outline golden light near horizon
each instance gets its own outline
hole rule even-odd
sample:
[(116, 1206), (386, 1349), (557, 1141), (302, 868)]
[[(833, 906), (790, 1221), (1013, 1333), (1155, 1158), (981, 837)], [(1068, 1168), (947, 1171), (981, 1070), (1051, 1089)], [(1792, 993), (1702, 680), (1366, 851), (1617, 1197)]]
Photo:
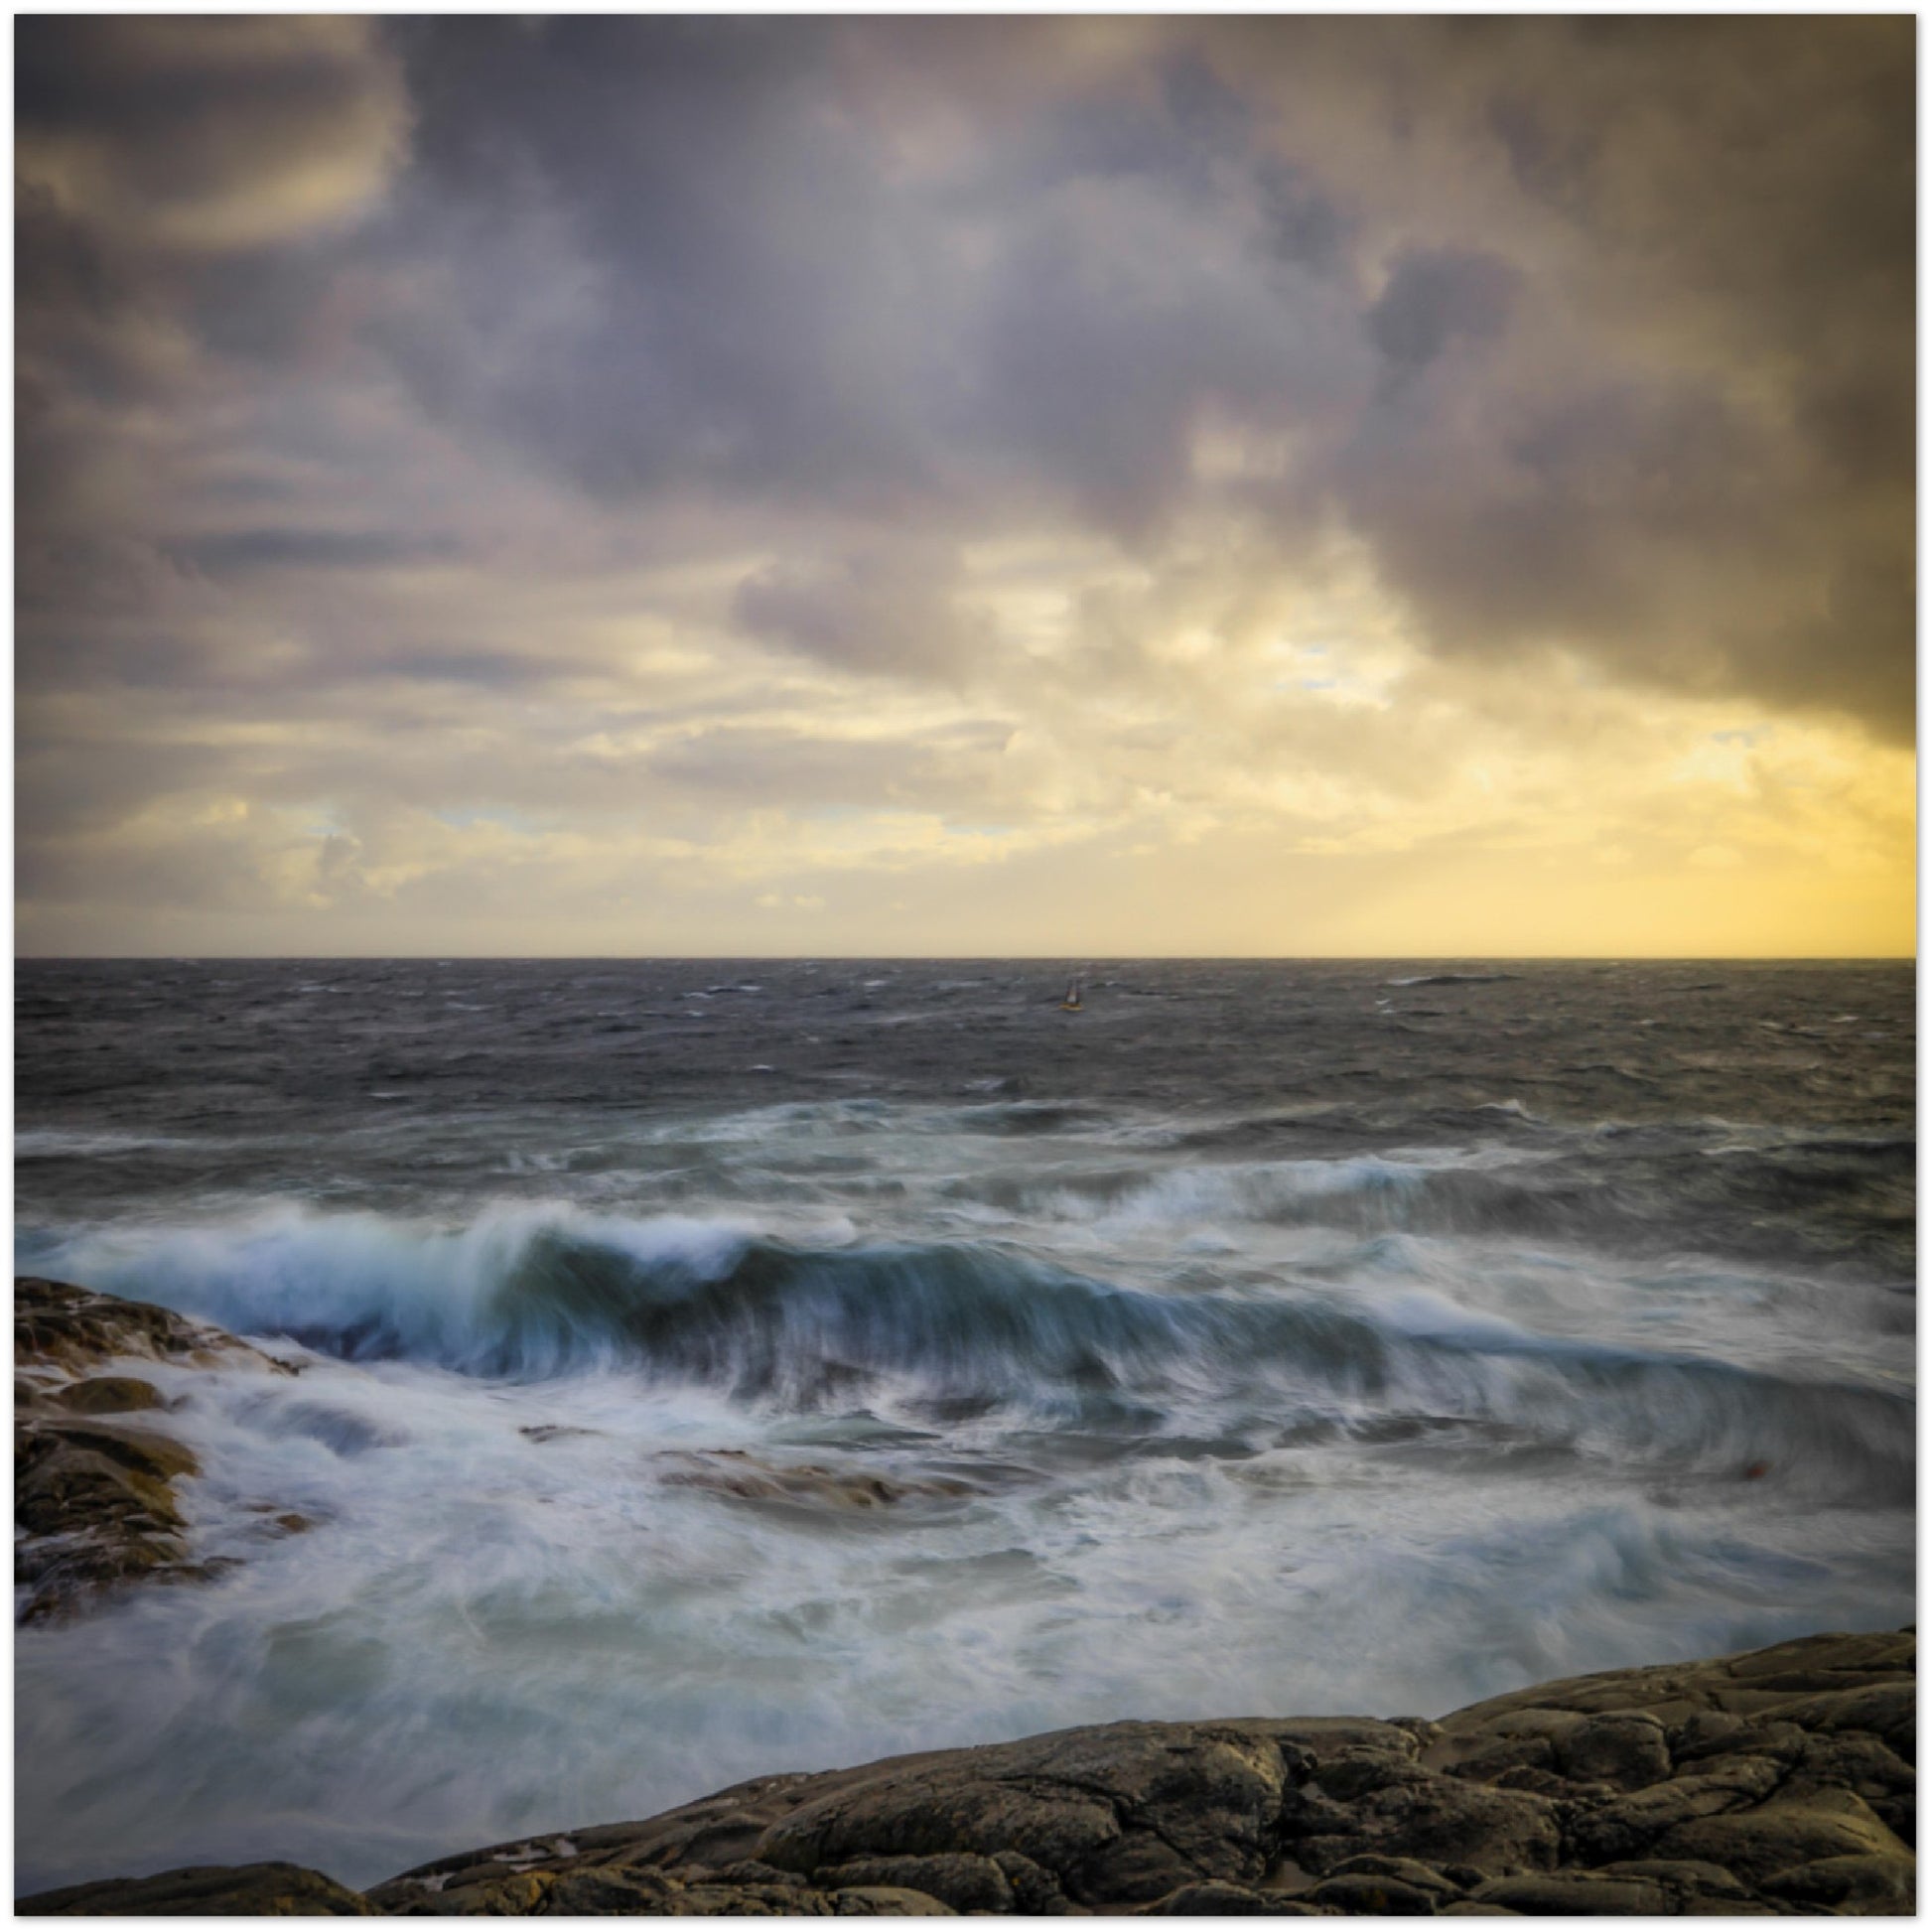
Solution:
[(18, 118), (17, 940), (24, 953), (1902, 954), (1914, 948), (1913, 29), (1910, 20), (1422, 21), (179, 21), (23, 20)]

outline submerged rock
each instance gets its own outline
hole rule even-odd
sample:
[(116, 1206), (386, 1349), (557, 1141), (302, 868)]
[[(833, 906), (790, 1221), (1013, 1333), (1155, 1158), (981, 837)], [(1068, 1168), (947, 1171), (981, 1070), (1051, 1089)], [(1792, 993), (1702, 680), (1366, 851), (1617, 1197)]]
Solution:
[(777, 1463), (739, 1449), (690, 1451), (668, 1451), (656, 1458), (665, 1469), (661, 1479), (669, 1485), (705, 1489), (743, 1501), (847, 1512), (876, 1510), (909, 1502), (951, 1501), (980, 1493), (976, 1485), (955, 1477), (890, 1477), (865, 1468)]
[[(1115, 1722), (995, 1745), (903, 1756), (850, 1769), (755, 1779), (652, 1819), (519, 1841), (431, 1863), (359, 1894), (289, 1863), (196, 1868), (68, 1887), (17, 1902), (21, 1915), (288, 1914), (806, 1916), (1004, 1914), (1360, 1915), (1910, 1913), (1915, 1897), (1915, 1637), (1911, 1632), (1820, 1636), (1717, 1660), (1599, 1673), (1493, 1698), (1439, 1720), (1242, 1718), (1206, 1723)], [(16, 1522), (25, 1618), (53, 1616), (115, 1585), (211, 1575), (193, 1555), (177, 1485), (198, 1472), (152, 1383), (102, 1366), (143, 1359), (292, 1372), (248, 1344), (165, 1311), (43, 1280), (16, 1285)], [(845, 1512), (956, 1500), (971, 1485), (710, 1450), (663, 1457), (662, 1479), (757, 1505)], [(264, 1534), (301, 1534), (309, 1518), (257, 1504)]]
[[(517, 1842), (433, 1863), (357, 1895), (290, 1865), (209, 1868), (73, 1888), (19, 1901), (20, 1913), (376, 1912), (388, 1914), (795, 1916), (1111, 1913), (1273, 1916), (1909, 1914), (1915, 1907), (1915, 1857), (1898, 1830), (1911, 1816), (1915, 1643), (1910, 1632), (1825, 1636), (1703, 1663), (1604, 1673), (1490, 1700), (1440, 1721), (1244, 1719), (1202, 1724), (1116, 1723), (977, 1748), (904, 1756), (847, 1770), (755, 1779), (650, 1820)], [(1484, 1781), (1524, 1772), (1498, 1744), (1527, 1737), (1550, 1746), (1542, 1774), (1571, 1794), (1560, 1799)]]

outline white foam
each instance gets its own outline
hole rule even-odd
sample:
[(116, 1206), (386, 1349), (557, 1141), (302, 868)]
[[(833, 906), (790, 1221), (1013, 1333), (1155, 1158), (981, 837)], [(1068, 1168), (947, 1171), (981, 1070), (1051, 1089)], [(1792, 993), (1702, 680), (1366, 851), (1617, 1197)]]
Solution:
[[(653, 1812), (739, 1778), (1121, 1717), (1445, 1708), (1546, 1675), (1772, 1641), (1813, 1627), (1867, 1627), (1910, 1614), (1910, 1554), (1850, 1511), (1821, 1523), (1770, 1508), (1751, 1521), (1688, 1494), (1664, 1503), (1597, 1464), (1535, 1485), (1398, 1444), (1278, 1449), (1219, 1462), (1174, 1452), (994, 1481), (971, 1503), (925, 1515), (788, 1515), (663, 1480), (685, 1450), (723, 1449), (912, 1475), (935, 1452), (971, 1467), (972, 1428), (947, 1442), (810, 1438), (694, 1389), (651, 1389), (611, 1371), (550, 1385), (482, 1384), (419, 1364), (311, 1362), (300, 1377), (153, 1368), (207, 1473), (185, 1489), (206, 1552), (244, 1560), (213, 1586), (137, 1593), (86, 1620), (21, 1632), (17, 1645), (19, 1883), (35, 1888), (116, 1870), (288, 1857), (360, 1884), (462, 1847)], [(272, 1535), (271, 1509), (312, 1516), (306, 1535)]]

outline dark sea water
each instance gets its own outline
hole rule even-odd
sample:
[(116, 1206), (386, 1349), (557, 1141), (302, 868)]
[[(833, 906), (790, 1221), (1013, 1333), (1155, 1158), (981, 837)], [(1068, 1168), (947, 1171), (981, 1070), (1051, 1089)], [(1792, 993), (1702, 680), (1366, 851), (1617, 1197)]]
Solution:
[[(17, 1264), (210, 1317), (308, 1363), (300, 1378), (159, 1370), (206, 1473), (187, 1490), (206, 1553), (245, 1559), (212, 1586), (152, 1591), (17, 1639), (18, 1863), (22, 1887), (199, 1862), (296, 1858), (356, 1883), (491, 1838), (642, 1815), (741, 1777), (1119, 1717), (1442, 1710), (1543, 1677), (1910, 1619), (1914, 1585), (1915, 986), (1909, 965), (1094, 963), (1079, 1014), (1060, 1012), (1065, 971), (1029, 962), (26, 962), (17, 970)], [(310, 1534), (263, 1541), (263, 1505), (313, 1516)]]

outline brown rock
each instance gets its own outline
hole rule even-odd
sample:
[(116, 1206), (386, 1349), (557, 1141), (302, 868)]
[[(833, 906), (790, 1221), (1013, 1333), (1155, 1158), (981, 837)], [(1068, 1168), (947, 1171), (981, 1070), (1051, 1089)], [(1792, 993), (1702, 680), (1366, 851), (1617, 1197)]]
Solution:
[(656, 1459), (669, 1465), (662, 1479), (670, 1485), (706, 1489), (743, 1501), (866, 1512), (913, 1501), (950, 1501), (980, 1493), (974, 1484), (952, 1477), (912, 1478), (891, 1477), (863, 1468), (836, 1469), (817, 1464), (778, 1464), (740, 1449), (668, 1451)]
[(655, 1913), (672, 1894), (683, 1888), (662, 1873), (646, 1869), (591, 1865), (581, 1866), (551, 1878), (544, 1902), (545, 1915), (641, 1915)]
[(217, 1361), (251, 1364), (271, 1373), (291, 1374), (289, 1367), (214, 1325), (195, 1321), (164, 1308), (41, 1278), (15, 1278), (15, 1349), (17, 1366), (53, 1367), (72, 1371), (126, 1356), (207, 1364)]
[(1593, 1875), (1605, 1878), (1625, 1878), (1649, 1880), (1688, 1894), (1704, 1894), (1741, 1899), (1748, 1895), (1746, 1887), (1724, 1868), (1710, 1863), (1690, 1860), (1641, 1860), (1615, 1863), (1598, 1868)]
[(1240, 1725), (1160, 1725), (1129, 1723), (1056, 1733), (1020, 1743), (921, 1757), (916, 1768), (846, 1783), (799, 1807), (760, 1838), (754, 1855), (775, 1864), (808, 1871), (860, 1858), (1012, 1850), (1054, 1873), (1069, 1898), (1087, 1902), (1146, 1903), (1199, 1877), (1251, 1884), (1266, 1866), (1266, 1840), (1281, 1808), (1287, 1768), (1275, 1740)]
[[(1554, 1772), (1557, 1752), (1551, 1738), (1542, 1735), (1494, 1736), (1478, 1733), (1466, 1740), (1466, 1754), (1451, 1752), (1446, 1767), (1451, 1774), (1477, 1782), (1494, 1782), (1511, 1773), (1523, 1770)], [(1457, 1739), (1455, 1744), (1463, 1745), (1465, 1740)]]
[(94, 1916), (201, 1915), (257, 1916), (310, 1915), (367, 1915), (369, 1909), (362, 1896), (310, 1869), (279, 1862), (247, 1865), (190, 1867), (142, 1878), (109, 1880), (68, 1887), (16, 1900), (16, 1916), (80, 1915)]
[(1572, 1819), (1571, 1838), (1581, 1857), (1592, 1865), (1640, 1857), (1668, 1833), (1695, 1820), (1740, 1809), (1771, 1794), (1778, 1782), (1777, 1766), (1766, 1758), (1708, 1759), (1695, 1772), (1652, 1785), (1645, 1790), (1585, 1811)]
[(1777, 1801), (1745, 1811), (1695, 1820), (1673, 1829), (1656, 1848), (1662, 1857), (1706, 1859), (1749, 1881), (1793, 1865), (1844, 1857), (1877, 1857), (1911, 1862), (1912, 1854), (1858, 1796), (1850, 1791), (1821, 1791), (1796, 1802)]
[(166, 1433), (118, 1420), (129, 1413), (160, 1411), (163, 1399), (151, 1383), (133, 1376), (73, 1374), (125, 1356), (203, 1364), (220, 1362), (286, 1374), (284, 1366), (224, 1332), (156, 1307), (38, 1278), (15, 1280), (16, 1390), (28, 1392), (15, 1417), (16, 1582), (27, 1588), (17, 1613), (23, 1623), (69, 1615), (105, 1591), (138, 1580), (175, 1583), (206, 1580), (226, 1565), (192, 1560), (176, 1481), (200, 1473), (194, 1454)]
[(1210, 1879), (1182, 1886), (1139, 1910), (1143, 1915), (1203, 1916), (1255, 1915), (1260, 1916), (1316, 1915), (1312, 1906), (1285, 1901), (1278, 1895)]
[(15, 1521), (22, 1538), (16, 1544), (16, 1581), (31, 1590), (19, 1613), (21, 1622), (34, 1622), (69, 1613), (94, 1593), (139, 1578), (184, 1582), (210, 1574), (191, 1560), (172, 1479), (198, 1470), (194, 1455), (167, 1438), (103, 1424), (23, 1419), (16, 1424)]
[[(1465, 1888), (1464, 1883), (1418, 1860), (1364, 1855), (1345, 1861), (1333, 1867), (1329, 1877), (1365, 1875), (1395, 1879), (1443, 1901), (1455, 1896)], [(1479, 1884), (1483, 1876), (1469, 1867), (1456, 1867)]]
[(954, 1915), (952, 1908), (922, 1892), (907, 1888), (885, 1886), (861, 1886), (840, 1889), (828, 1894), (835, 1915), (917, 1916)]
[(1556, 1748), (1562, 1771), (1573, 1781), (1601, 1781), (1626, 1790), (1638, 1790), (1670, 1775), (1671, 1758), (1663, 1725), (1647, 1712), (1610, 1713), (1588, 1718), (1563, 1734)]
[(103, 1415), (125, 1413), (162, 1407), (162, 1398), (153, 1385), (138, 1378), (110, 1376), (86, 1378), (52, 1391), (49, 1399), (62, 1408), (82, 1415)]
[(1912, 1861), (1886, 1857), (1853, 1855), (1820, 1860), (1774, 1872), (1761, 1880), (1761, 1889), (1772, 1896), (1805, 1907), (1822, 1907), (1864, 1915), (1909, 1915), (1915, 1911), (1915, 1866)]
[(1396, 1877), (1358, 1871), (1326, 1877), (1308, 1894), (1309, 1902), (1352, 1915), (1394, 1916), (1401, 1915), (1434, 1915), (1439, 1895)]
[(933, 1856), (859, 1860), (814, 1871), (812, 1884), (825, 1889), (879, 1886), (902, 1887), (932, 1896), (961, 1913), (978, 1911), (1010, 1914), (1015, 1908), (1014, 1891), (1005, 1873), (992, 1859), (977, 1855), (948, 1854)]
[(1344, 1861), (1365, 1853), (1408, 1858), (1436, 1866), (1461, 1863), (1492, 1873), (1552, 1867), (1558, 1861), (1561, 1845), (1557, 1813), (1548, 1798), (1484, 1786), (1449, 1777), (1423, 1774), (1417, 1781), (1387, 1784), (1354, 1806), (1350, 1830), (1326, 1838), (1311, 1862), (1312, 1846), (1304, 1846), (1302, 1863), (1328, 1872)]
[(1640, 1879), (1602, 1877), (1592, 1873), (1554, 1872), (1498, 1878), (1485, 1883), (1471, 1894), (1472, 1902), (1499, 1905), (1522, 1915), (1653, 1915), (1665, 1911), (1671, 1899), (1662, 1886)]

